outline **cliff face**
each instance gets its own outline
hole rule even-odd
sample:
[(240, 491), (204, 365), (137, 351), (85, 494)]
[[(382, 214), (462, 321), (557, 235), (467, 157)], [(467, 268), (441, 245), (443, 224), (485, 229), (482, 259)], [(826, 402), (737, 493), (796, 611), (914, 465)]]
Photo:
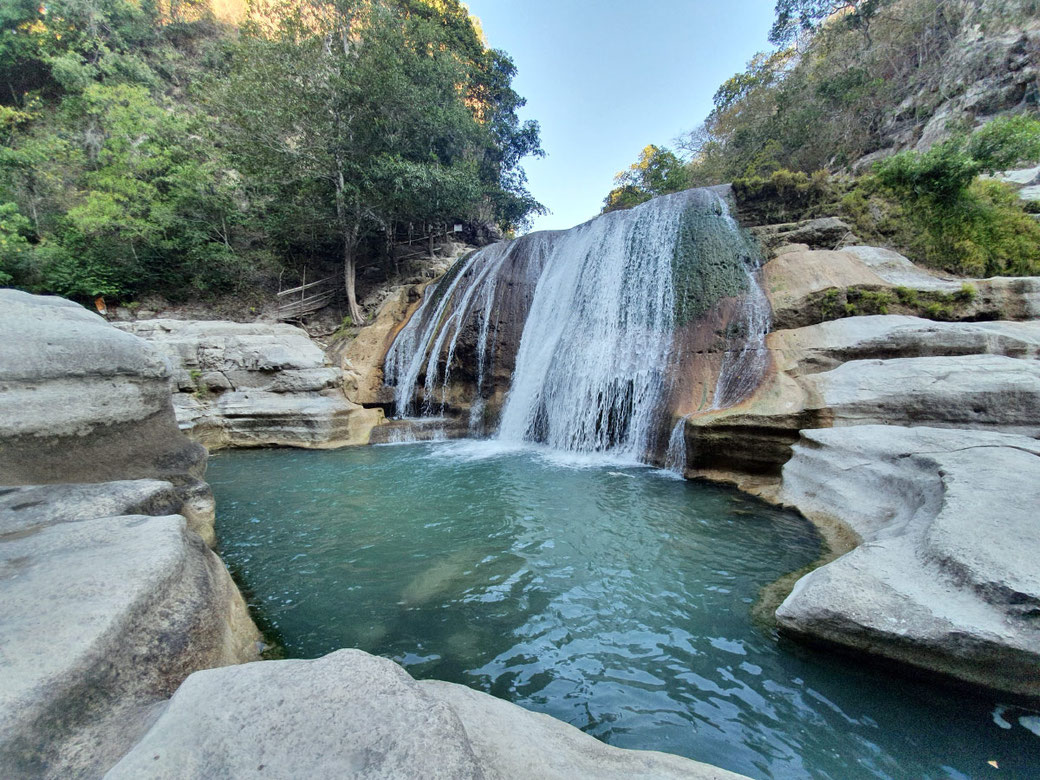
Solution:
[(881, 125), (882, 150), (871, 154), (854, 164), (855, 169), (892, 152), (910, 148), (922, 152), (947, 137), (953, 128), (974, 126), (1003, 113), (1037, 110), (1040, 105), (1040, 19), (1028, 19), (1018, 23), (1009, 23), (1005, 29), (992, 30), (974, 20), (983, 13), (1000, 16), (999, 2), (978, 3), (978, 12), (967, 14), (960, 31), (928, 67), (928, 71), (903, 99), (884, 115)]

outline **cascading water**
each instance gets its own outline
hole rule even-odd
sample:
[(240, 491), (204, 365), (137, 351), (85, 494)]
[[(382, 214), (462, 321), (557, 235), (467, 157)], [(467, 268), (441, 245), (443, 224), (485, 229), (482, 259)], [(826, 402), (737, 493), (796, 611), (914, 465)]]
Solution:
[(768, 306), (755, 277), (754, 256), (717, 189), (700, 189), (658, 198), (633, 209), (604, 215), (568, 231), (537, 233), (485, 248), (458, 262), (427, 296), (388, 352), (384, 370), (386, 384), (395, 388), (396, 415), (464, 413), (471, 433), (485, 432), (484, 422), (500, 409), (496, 437), (505, 442), (541, 442), (555, 449), (577, 452), (609, 452), (618, 459), (641, 460), (654, 451), (681, 359), (676, 336), (722, 299), (741, 297), (740, 347), (726, 351), (713, 403), (730, 404), (759, 381), (755, 363), (764, 353), (762, 340), (768, 325)]
[(634, 209), (589, 222), (565, 234), (555, 246), (553, 257), (540, 278), (518, 352), (513, 382), (502, 415), (498, 438), (508, 441), (541, 441), (556, 449), (583, 452), (613, 450), (619, 457), (641, 458), (648, 449), (661, 403), (673, 333), (675, 300), (672, 269), (681, 214), (698, 192), (658, 199), (652, 208)]
[[(771, 327), (771, 310), (768, 299), (759, 281), (758, 258), (756, 254), (748, 254), (743, 267), (747, 280), (747, 292), (743, 299), (741, 317), (743, 343), (739, 350), (727, 350), (714, 392), (712, 409), (719, 409), (736, 404), (748, 397), (758, 385), (768, 365), (768, 352), (765, 341)], [(739, 226), (729, 213), (727, 206), (723, 216), (735, 237), (742, 235)]]
[[(748, 397), (758, 385), (768, 365), (769, 359), (765, 341), (771, 326), (771, 309), (766, 295), (759, 281), (759, 255), (753, 251), (743, 255), (743, 270), (746, 280), (746, 291), (741, 304), (739, 325), (740, 349), (726, 349), (715, 387), (711, 405), (706, 411), (722, 409), (738, 403)], [(685, 415), (676, 422), (670, 434), (665, 457), (665, 469), (683, 476), (687, 466), (687, 446), (685, 432), (690, 415)], [(736, 243), (747, 240), (736, 221), (730, 214), (728, 205), (722, 200), (722, 218)]]

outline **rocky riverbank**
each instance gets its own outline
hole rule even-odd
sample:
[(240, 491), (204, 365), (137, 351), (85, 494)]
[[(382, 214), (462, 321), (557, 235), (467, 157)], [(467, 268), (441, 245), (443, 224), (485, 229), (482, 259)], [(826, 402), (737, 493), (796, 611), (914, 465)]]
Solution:
[[(1040, 639), (1034, 619), (1040, 604), (1040, 582), (1032, 562), (1040, 548), (1036, 509), (1040, 504), (1040, 320), (1040, 278), (952, 280), (925, 272), (894, 252), (862, 246), (831, 251), (784, 245), (762, 271), (778, 328), (767, 337), (772, 370), (754, 395), (733, 408), (695, 412), (686, 422), (687, 476), (729, 481), (772, 501), (795, 508), (820, 525), (840, 557), (801, 578), (775, 615), (784, 632), (1011, 693), (1040, 697)], [(862, 311), (911, 311), (930, 295), (937, 306), (921, 311), (944, 317), (941, 322), (907, 314), (867, 314)]]
[(343, 371), (330, 363), (323, 350), (301, 329), (287, 324), (158, 319), (116, 324), (118, 328), (147, 340), (170, 361), (173, 404), (179, 426), (192, 439), (204, 445), (211, 451), (227, 447), (283, 446), (325, 448), (368, 443), (373, 429), (385, 420), (381, 410), (365, 408), (348, 400), (343, 391)]

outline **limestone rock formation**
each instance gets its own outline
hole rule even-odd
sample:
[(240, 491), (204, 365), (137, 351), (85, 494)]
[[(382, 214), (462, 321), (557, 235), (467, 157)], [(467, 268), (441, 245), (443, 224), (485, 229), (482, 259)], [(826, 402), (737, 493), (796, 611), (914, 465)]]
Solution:
[(401, 286), (392, 292), (379, 308), (376, 315), (368, 325), (361, 329), (357, 336), (343, 345), (334, 345), (331, 351), (342, 368), (344, 377), (344, 392), (351, 402), (367, 406), (391, 406), (393, 402), (393, 392), (383, 384), (383, 362), (387, 352), (397, 334), (421, 303), (422, 295), (431, 282)]
[(862, 538), (863, 545), (803, 577), (776, 613), (779, 626), (784, 630), (1017, 694), (1040, 696), (1040, 628), (1035, 619), (1040, 610), (1040, 570), (1036, 565), (1036, 552), (1040, 547), (1040, 443), (1032, 438), (988, 432), (872, 425), (805, 431), (783, 471), (781, 499), (817, 521), (846, 523)]
[(213, 504), (210, 489), (201, 479), (205, 469), (206, 451), (179, 433), (169, 395), (169, 369), (163, 357), (142, 340), (109, 325), (101, 317), (72, 302), (56, 297), (34, 295), (2, 288), (0, 300), (0, 485), (52, 484), (152, 478), (173, 482), (181, 498), (180, 512), (188, 518), (190, 527), (212, 542)]
[(143, 740), (106, 775), (107, 780), (259, 776), (277, 778), (320, 777), (518, 778), (738, 778), (732, 773), (672, 755), (610, 748), (568, 724), (461, 686), (437, 681), (417, 682), (395, 663), (355, 650), (341, 650), (316, 660), (267, 662), (200, 672), (187, 679)]
[(708, 476), (725, 476), (725, 470), (740, 483), (746, 475), (778, 475), (802, 429), (865, 424), (923, 425), (972, 428), (1040, 435), (1040, 423), (1035, 412), (1040, 403), (1040, 322), (936, 322), (908, 316), (876, 315), (830, 321), (796, 329), (775, 331), (766, 338), (774, 370), (750, 399), (730, 409), (703, 412), (687, 419), (688, 464)]
[(343, 397), (341, 369), (330, 365), (321, 348), (301, 329), (284, 324), (189, 321), (163, 319), (121, 323), (117, 326), (150, 342), (169, 359), (173, 367), (174, 406), (180, 427), (192, 438), (212, 450), (224, 447), (285, 446), (322, 448), (367, 443), (371, 430), (383, 420), (381, 411), (362, 408)]
[(857, 243), (851, 227), (844, 221), (836, 217), (823, 217), (792, 223), (780, 223), (751, 228), (751, 232), (767, 249), (773, 249), (782, 245), (803, 244), (814, 249), (823, 249), (832, 250), (841, 245)]
[(795, 328), (854, 314), (924, 314), (932, 310), (940, 320), (1012, 320), (1040, 318), (1040, 277), (997, 277), (967, 280), (939, 275), (917, 266), (895, 251), (874, 247), (850, 246), (837, 251), (815, 250), (796, 244), (782, 247), (763, 269), (763, 284), (772, 305), (774, 324), (777, 329)]
[(240, 595), (221, 561), (173, 510), (181, 501), (173, 485), (155, 479), (105, 483), (4, 488), (0, 497), (0, 775), (6, 778), (99, 776), (132, 746), (149, 724), (153, 707), (171, 695), (183, 678), (199, 669), (257, 659), (259, 637)]
[[(1040, 696), (1040, 637), (1034, 620), (1040, 606), (1040, 584), (1034, 563), (1040, 544), (1040, 526), (1036, 521), (1040, 467), (1040, 278), (961, 280), (931, 274), (890, 250), (852, 246), (839, 251), (813, 251), (803, 246), (781, 247), (763, 270), (764, 282), (778, 328), (766, 338), (772, 370), (750, 399), (725, 410), (704, 410), (689, 417), (685, 427), (688, 474), (728, 480), (773, 501), (795, 507), (818, 523), (840, 557), (802, 578), (775, 615), (779, 626), (788, 633), (1014, 693)], [(852, 317), (871, 305), (894, 313)], [(907, 315), (927, 312), (952, 321), (937, 321)]]

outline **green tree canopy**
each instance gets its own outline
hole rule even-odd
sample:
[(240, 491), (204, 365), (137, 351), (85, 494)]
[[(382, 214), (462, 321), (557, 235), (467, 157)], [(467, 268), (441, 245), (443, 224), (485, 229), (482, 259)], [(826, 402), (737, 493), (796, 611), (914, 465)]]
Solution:
[(615, 176), (615, 187), (605, 199), (603, 212), (629, 208), (656, 196), (680, 191), (691, 186), (688, 171), (682, 160), (671, 150), (651, 144), (642, 150), (639, 160)]

